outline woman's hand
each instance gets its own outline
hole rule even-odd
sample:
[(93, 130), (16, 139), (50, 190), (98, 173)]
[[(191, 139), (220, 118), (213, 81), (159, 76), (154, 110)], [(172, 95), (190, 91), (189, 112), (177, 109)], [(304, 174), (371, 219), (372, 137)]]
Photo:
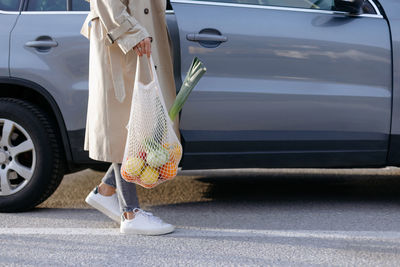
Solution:
[(149, 58), (151, 53), (151, 39), (149, 36), (141, 41), (133, 48), (138, 55), (141, 56), (145, 54), (147, 54), (148, 59)]

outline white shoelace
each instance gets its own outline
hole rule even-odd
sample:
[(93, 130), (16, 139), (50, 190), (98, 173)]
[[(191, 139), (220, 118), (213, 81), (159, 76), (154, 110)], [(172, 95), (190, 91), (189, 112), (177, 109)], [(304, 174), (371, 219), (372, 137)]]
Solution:
[(145, 211), (139, 208), (137, 208), (138, 211), (134, 213), (142, 213), (149, 221), (153, 220), (155, 221), (163, 224), (164, 223), (159, 217), (155, 216), (150, 212)]

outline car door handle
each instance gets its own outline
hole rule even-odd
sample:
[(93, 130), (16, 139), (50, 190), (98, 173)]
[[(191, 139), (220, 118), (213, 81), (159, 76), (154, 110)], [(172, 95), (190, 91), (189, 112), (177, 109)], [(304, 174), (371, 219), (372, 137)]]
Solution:
[(227, 41), (227, 37), (222, 35), (211, 34), (195, 33), (189, 33), (191, 34), (187, 34), (186, 38), (190, 41), (200, 42), (204, 41), (221, 42), (225, 42)]
[(58, 45), (59, 44), (55, 41), (47, 41), (42, 40), (38, 41), (29, 41), (25, 43), (25, 46), (29, 47), (40, 48), (44, 48), (57, 47)]

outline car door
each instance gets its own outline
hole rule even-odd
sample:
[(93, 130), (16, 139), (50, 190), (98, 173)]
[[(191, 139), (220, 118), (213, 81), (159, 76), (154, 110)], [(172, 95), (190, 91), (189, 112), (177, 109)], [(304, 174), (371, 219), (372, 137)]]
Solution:
[(0, 25), (2, 25), (0, 29), (0, 77), (2, 76), (9, 77), (9, 45), (10, 33), (18, 17), (20, 8), (20, 1), (14, 0), (0, 0)]
[(342, 12), (333, 12), (333, 0), (239, 0), (202, 1), (190, 0), (171, 0), (179, 28), (182, 72), (183, 79), (194, 55), (199, 57), (207, 67), (207, 72), (195, 89), (182, 110), (180, 126), (185, 146), (184, 168), (265, 167), (319, 167), (380, 166), (385, 164), (390, 126), (391, 91), (391, 56), (389, 27), (372, 2), (368, 2), (370, 13), (352, 17)]
[(11, 41), (10, 66), (11, 76), (21, 78), (38, 84), (54, 98), (63, 116), (68, 132), (85, 128), (88, 88), (89, 41), (79, 33), (89, 9), (89, 2), (78, 0), (69, 1), (65, 0), (25, 0), (25, 6), (12, 32)]

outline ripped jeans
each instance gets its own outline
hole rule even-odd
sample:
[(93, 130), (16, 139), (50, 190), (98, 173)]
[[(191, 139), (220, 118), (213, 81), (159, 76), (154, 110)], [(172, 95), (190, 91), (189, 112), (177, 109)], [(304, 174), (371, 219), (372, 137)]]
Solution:
[(128, 182), (123, 179), (120, 174), (121, 164), (119, 163), (112, 163), (105, 175), (102, 179), (102, 182), (115, 188), (117, 193), (121, 213), (126, 212), (132, 211), (136, 208), (139, 208), (139, 202), (137, 197), (136, 188), (136, 184)]

